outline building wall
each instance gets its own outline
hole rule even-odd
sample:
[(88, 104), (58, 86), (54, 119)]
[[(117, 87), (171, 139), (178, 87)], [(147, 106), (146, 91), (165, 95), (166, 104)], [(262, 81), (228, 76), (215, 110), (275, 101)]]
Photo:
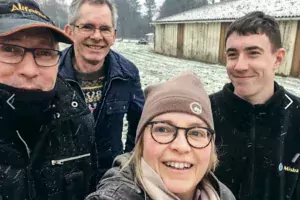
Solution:
[(159, 53), (163, 53), (162, 50), (162, 39), (164, 35), (164, 33), (165, 25), (163, 24), (161, 25), (155, 25), (155, 30), (154, 45), (154, 50)]
[(290, 75), (294, 77), (299, 77), (300, 79), (300, 21), (298, 21), (297, 32), (296, 37), (294, 50), (294, 54), (293, 58), (292, 67)]
[(282, 38), (282, 42), (283, 46), (286, 50), (286, 58), (284, 62), (279, 68), (276, 72), (276, 73), (289, 76), (291, 72), (293, 59), (294, 55), (295, 42), (296, 42), (297, 27), (298, 21), (279, 21), (280, 29)]
[[(155, 25), (155, 51), (162, 54), (169, 55), (191, 59), (212, 63), (218, 63), (225, 64), (225, 56), (220, 54), (224, 51), (224, 39), (226, 31), (230, 23), (213, 22), (215, 23), (196, 23), (174, 24), (159, 24)], [(287, 52), (285, 61), (276, 72), (278, 74), (297, 77), (300, 77), (300, 27), (298, 27), (298, 21), (279, 21), (280, 28), (283, 46)]]
[(211, 63), (218, 63), (219, 55), (219, 45), (220, 39), (221, 23), (195, 23), (191, 24), (185, 24), (184, 34), (184, 38), (183, 57)]
[(232, 23), (229, 22), (222, 22), (221, 25), (220, 37), (219, 48), (219, 63), (223, 65), (227, 64), (226, 63), (225, 48), (225, 41), (226, 33), (228, 29), (230, 24)]
[(176, 24), (163, 24), (161, 25), (155, 25), (155, 51), (162, 54), (176, 56), (177, 52), (177, 33), (178, 25)]

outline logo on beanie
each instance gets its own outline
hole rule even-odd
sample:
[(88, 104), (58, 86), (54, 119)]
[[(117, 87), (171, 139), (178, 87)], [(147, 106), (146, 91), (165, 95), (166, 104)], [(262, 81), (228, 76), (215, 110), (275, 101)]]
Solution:
[(194, 102), (190, 104), (191, 111), (196, 114), (200, 115), (202, 112), (202, 108), (200, 104), (196, 102)]

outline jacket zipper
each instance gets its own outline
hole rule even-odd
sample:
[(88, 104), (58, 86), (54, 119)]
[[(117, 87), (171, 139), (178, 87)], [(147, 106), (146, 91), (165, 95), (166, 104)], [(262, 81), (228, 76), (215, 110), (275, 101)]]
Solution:
[(119, 77), (115, 77), (111, 79), (108, 84), (109, 84), (106, 91), (105, 92), (105, 93), (102, 100), (101, 99), (101, 104), (100, 109), (98, 114), (97, 119), (95, 123), (95, 127), (96, 126), (101, 115), (101, 114), (104, 104), (106, 97), (111, 87), (112, 80), (113, 81), (118, 79), (121, 80), (126, 81), (129, 79), (124, 79)]
[[(35, 192), (31, 182), (33, 181), (29, 180), (30, 178), (31, 180), (31, 164), (30, 164), (26, 167), (27, 181), (27, 183), (29, 188), (28, 189), (28, 196), (30, 200), (35, 198)], [(26, 142), (21, 136), (18, 130), (16, 130), (16, 132), (19, 138), (24, 145), (27, 153), (29, 164), (31, 158), (30, 154), (31, 152)]]
[(251, 156), (253, 160), (252, 159), (251, 168), (251, 173), (249, 189), (250, 189), (249, 191), (252, 195), (253, 193), (253, 188), (254, 182), (253, 184), (255, 172), (255, 167), (256, 163), (255, 165), (256, 160), (255, 155), (255, 151), (256, 141), (255, 143), (256, 138), (255, 134), (256, 134), (255, 128), (256, 124), (256, 119), (255, 121), (256, 115), (256, 113), (254, 113), (253, 116), (252, 121), (253, 119), (252, 129), (252, 133), (251, 137), (252, 143), (252, 150), (251, 154), (252, 154)]
[(62, 165), (66, 162), (76, 160), (87, 157), (91, 156), (91, 155), (89, 152), (88, 154), (80, 155), (81, 156), (76, 156), (68, 158), (57, 160), (52, 160), (51, 163), (53, 166), (56, 165)]
[(25, 146), (28, 157), (29, 161), (30, 159), (30, 153), (31, 153), (29, 148), (27, 144), (23, 138), (21, 136), (18, 130), (16, 130), (16, 132), (19, 138), (22, 142), (24, 145)]

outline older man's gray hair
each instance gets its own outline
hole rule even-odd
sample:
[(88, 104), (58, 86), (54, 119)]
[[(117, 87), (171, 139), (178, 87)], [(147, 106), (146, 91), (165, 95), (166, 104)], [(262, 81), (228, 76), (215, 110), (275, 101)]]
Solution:
[(115, 29), (117, 28), (117, 21), (118, 17), (117, 10), (116, 6), (113, 0), (72, 0), (72, 2), (70, 5), (69, 10), (68, 23), (71, 24), (75, 23), (79, 16), (79, 11), (81, 7), (84, 3), (94, 4), (107, 5), (109, 8), (112, 14), (112, 23)]

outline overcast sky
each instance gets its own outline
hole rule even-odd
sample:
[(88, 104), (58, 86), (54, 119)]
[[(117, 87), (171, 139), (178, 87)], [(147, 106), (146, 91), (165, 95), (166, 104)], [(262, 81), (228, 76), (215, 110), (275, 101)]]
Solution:
[[(156, 4), (160, 7), (164, 1), (165, 0), (155, 0)], [(141, 5), (143, 5), (145, 1), (146, 0), (139, 0)], [(73, 0), (67, 0), (68, 4), (69, 3)], [(116, 1), (118, 0), (114, 0)]]

